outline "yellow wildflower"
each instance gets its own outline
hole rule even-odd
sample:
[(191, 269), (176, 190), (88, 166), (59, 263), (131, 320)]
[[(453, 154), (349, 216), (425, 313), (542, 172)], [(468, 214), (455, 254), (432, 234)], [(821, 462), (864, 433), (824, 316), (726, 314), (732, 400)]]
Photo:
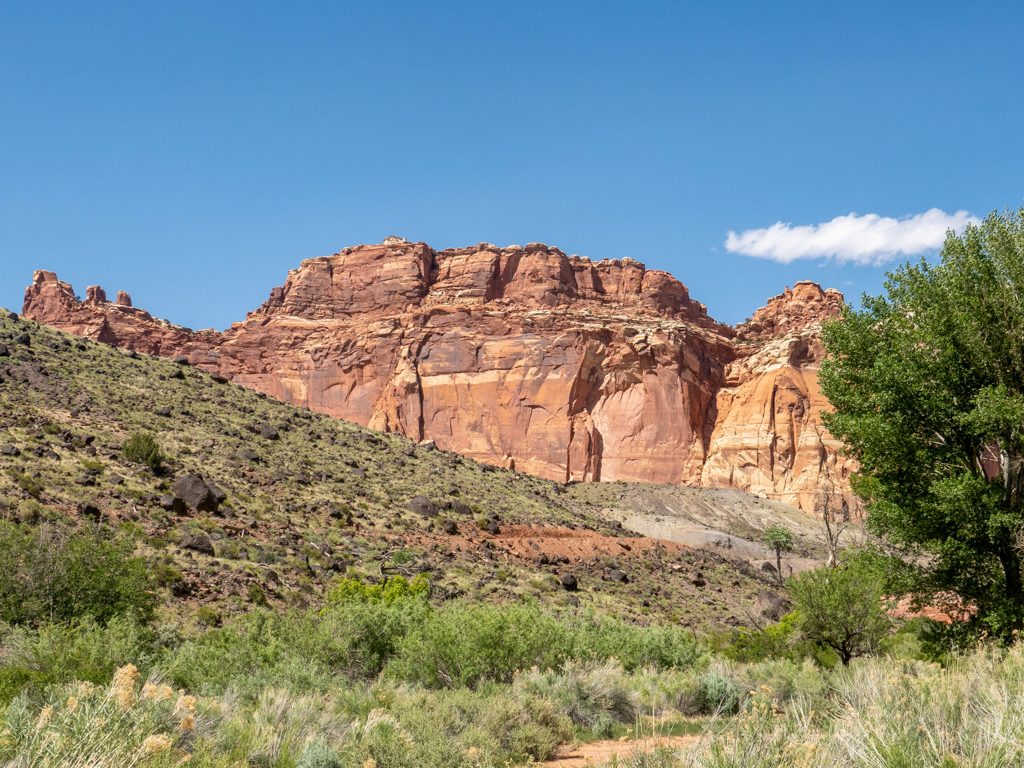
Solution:
[(171, 699), (174, 693), (170, 686), (165, 684), (158, 686), (148, 682), (143, 686), (141, 699), (146, 700), (162, 701)]
[(196, 710), (196, 700), (194, 696), (188, 695), (182, 695), (176, 704), (173, 713), (175, 717), (183, 717), (186, 715), (194, 715)]
[(35, 727), (37, 731), (43, 729), (48, 724), (53, 713), (53, 708), (47, 705), (43, 707)]
[(69, 712), (76, 712), (78, 708), (79, 704), (78, 700), (75, 696), (70, 696), (67, 701), (66, 705)]
[(165, 734), (156, 734), (146, 738), (140, 747), (141, 754), (145, 757), (158, 754), (171, 749), (171, 742), (169, 736)]
[(112, 691), (117, 699), (122, 711), (128, 710), (135, 704), (136, 698), (134, 685), (140, 675), (137, 669), (132, 663), (120, 668), (115, 672), (112, 685)]

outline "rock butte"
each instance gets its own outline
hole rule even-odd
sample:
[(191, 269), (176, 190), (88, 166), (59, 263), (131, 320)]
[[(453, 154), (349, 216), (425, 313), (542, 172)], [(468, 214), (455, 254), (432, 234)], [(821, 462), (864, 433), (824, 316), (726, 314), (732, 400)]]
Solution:
[(392, 237), (377, 245), (362, 245), (303, 262), (262, 306), (224, 332), (190, 330), (150, 316), (121, 290), (112, 304), (99, 286), (89, 287), (84, 302), (52, 272), (37, 271), (25, 297), (23, 315), (62, 330), (143, 353), (167, 357), (184, 355), (196, 366), (284, 401), (379, 430), (395, 432), (472, 458), (561, 481), (623, 480), (739, 488), (820, 514), (825, 502), (853, 517), (862, 511), (848, 485), (852, 462), (819, 421), (826, 403), (817, 386), (821, 320), (839, 314), (844, 297), (808, 281), (795, 284), (735, 329), (713, 321), (678, 279), (628, 258), (594, 262), (539, 243), (501, 248), (488, 244), (435, 252), (426, 245)]

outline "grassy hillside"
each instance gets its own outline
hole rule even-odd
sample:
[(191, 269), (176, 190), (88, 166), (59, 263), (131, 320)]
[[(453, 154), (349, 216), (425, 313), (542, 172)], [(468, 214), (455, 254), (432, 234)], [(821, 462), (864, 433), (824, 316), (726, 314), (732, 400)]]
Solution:
[[(190, 617), (202, 606), (207, 620), (250, 609), (260, 591), (275, 607), (315, 604), (335, 576), (380, 578), (382, 574), (427, 575), (437, 600), (458, 596), (487, 601), (513, 601), (525, 596), (556, 605), (599, 609), (645, 622), (682, 622), (697, 626), (745, 623), (745, 608), (773, 579), (728, 556), (637, 538), (620, 527), (623, 500), (645, 486), (634, 484), (566, 485), (475, 463), (461, 457), (296, 408), (174, 362), (128, 353), (7, 315), (0, 323), (0, 339), (8, 351), (0, 368), (0, 514), (29, 523), (80, 529), (101, 528), (130, 543), (155, 573), (162, 603), (176, 615)], [(226, 496), (216, 511), (174, 508), (168, 501), (176, 478), (195, 473)], [(127, 459), (122, 449), (132, 435), (152, 433), (164, 457), (160, 471)], [(561, 582), (569, 574), (579, 582), (571, 592)]]

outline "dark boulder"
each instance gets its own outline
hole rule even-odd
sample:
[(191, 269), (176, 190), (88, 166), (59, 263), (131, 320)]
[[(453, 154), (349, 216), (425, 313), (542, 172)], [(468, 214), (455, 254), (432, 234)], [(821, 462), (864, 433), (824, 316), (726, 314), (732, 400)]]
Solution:
[(27, 333), (22, 333), (14, 338), (15, 342), (23, 345), (30, 346), (31, 344), (31, 336)]
[(211, 557), (215, 556), (215, 550), (212, 542), (206, 535), (195, 535), (185, 539), (181, 545), (183, 549), (188, 549)]
[(259, 454), (253, 451), (245, 449), (241, 449), (236, 452), (236, 456), (243, 461), (254, 462), (259, 462), (260, 458)]
[(452, 501), (452, 509), (455, 513), (463, 515), (471, 515), (472, 511), (469, 506), (459, 501)]
[(706, 586), (706, 581), (704, 576), (700, 571), (695, 571), (689, 576), (689, 581), (696, 587), (702, 587)]
[(183, 500), (191, 507), (199, 511), (216, 512), (219, 503), (213, 491), (198, 474), (186, 474), (176, 480), (171, 488), (174, 494)]
[(17, 457), (21, 455), (20, 449), (15, 446), (11, 444), (7, 444), (0, 448), (0, 454), (7, 456)]
[(10, 353), (8, 347), (4, 344), (0, 343), (0, 357), (9, 357)]
[(444, 532), (449, 535), (454, 535), (458, 534), (458, 527), (455, 522), (451, 520), (446, 520), (443, 526)]
[(563, 588), (567, 591), (576, 591), (578, 588), (578, 582), (575, 576), (567, 573), (562, 575), (560, 578), (560, 582)]
[(269, 424), (261, 424), (259, 427), (259, 433), (264, 439), (271, 440), (275, 440), (279, 439), (279, 432), (275, 427)]
[(764, 589), (759, 591), (755, 600), (755, 604), (760, 611), (761, 615), (773, 621), (778, 621), (790, 610), (792, 603), (787, 599), (773, 590)]
[(608, 580), (618, 583), (629, 583), (629, 576), (624, 572), (617, 569), (612, 569), (607, 575)]
[(425, 517), (434, 517), (437, 513), (435, 507), (430, 500), (423, 496), (416, 496), (409, 501), (409, 508), (412, 512)]
[(215, 501), (218, 505), (223, 503), (226, 499), (226, 493), (217, 486), (211, 483), (207, 482), (207, 486)]
[(166, 417), (171, 415), (172, 411), (172, 406), (163, 406), (154, 410), (154, 414), (159, 416)]
[(225, 384), (229, 383), (229, 379), (221, 374), (212, 374), (211, 379), (215, 382), (221, 384)]
[(177, 497), (171, 494), (165, 494), (158, 500), (158, 505), (165, 510), (170, 512), (175, 515), (184, 515), (187, 511), (188, 507), (184, 500)]
[(496, 535), (500, 533), (500, 528), (497, 522), (492, 519), (488, 524), (486, 528), (487, 532), (493, 535)]
[(184, 356), (176, 356), (171, 360), (176, 364), (182, 366), (189, 365), (189, 361), (188, 357)]
[(83, 502), (78, 504), (78, 512), (80, 516), (89, 518), (98, 521), (102, 518), (102, 514), (99, 508), (90, 503)]

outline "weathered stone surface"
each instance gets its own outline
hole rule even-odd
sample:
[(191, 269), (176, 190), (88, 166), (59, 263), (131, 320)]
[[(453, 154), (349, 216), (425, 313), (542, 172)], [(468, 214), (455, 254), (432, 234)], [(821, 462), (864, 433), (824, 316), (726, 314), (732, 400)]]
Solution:
[(817, 375), (824, 352), (820, 340), (821, 319), (836, 315), (841, 305), (841, 295), (810, 283), (798, 283), (795, 289), (771, 300), (773, 327), (788, 329), (781, 335), (754, 343), (726, 367), (724, 384), (717, 394), (717, 415), (700, 484), (712, 487), (733, 487), (790, 504), (819, 515), (826, 503), (844, 517), (859, 517), (863, 511), (859, 500), (850, 490), (849, 477), (855, 466), (851, 459), (838, 455), (841, 443), (833, 438), (821, 423), (821, 414), (829, 405), (817, 386)]
[(431, 501), (425, 497), (421, 496), (416, 496), (409, 501), (409, 509), (414, 513), (426, 517), (431, 517), (437, 514), (435, 507)]
[(181, 544), (182, 548), (191, 550), (211, 557), (215, 556), (215, 549), (211, 540), (206, 535), (194, 535), (183, 540)]
[(218, 489), (211, 488), (199, 475), (191, 474), (186, 474), (176, 480), (171, 487), (172, 492), (179, 498), (183, 500), (191, 507), (199, 511), (216, 512), (220, 502), (224, 497), (223, 492)]
[(98, 288), (83, 303), (52, 272), (38, 271), (25, 296), (24, 316), (89, 338), (162, 357), (183, 357), (196, 367), (285, 401), (503, 468), (559, 480), (629, 480), (739, 487), (815, 511), (829, 492), (844, 500), (851, 515), (860, 513), (848, 487), (849, 461), (836, 456), (837, 444), (819, 422), (824, 402), (817, 388), (820, 320), (839, 313), (842, 295), (804, 282), (776, 297), (737, 330), (716, 323), (678, 280), (629, 258), (594, 262), (539, 243), (501, 248), (486, 243), (434, 253), (426, 244), (390, 239), (385, 244), (359, 246), (301, 263), (261, 307), (223, 333), (187, 330), (123, 303), (111, 304)]

